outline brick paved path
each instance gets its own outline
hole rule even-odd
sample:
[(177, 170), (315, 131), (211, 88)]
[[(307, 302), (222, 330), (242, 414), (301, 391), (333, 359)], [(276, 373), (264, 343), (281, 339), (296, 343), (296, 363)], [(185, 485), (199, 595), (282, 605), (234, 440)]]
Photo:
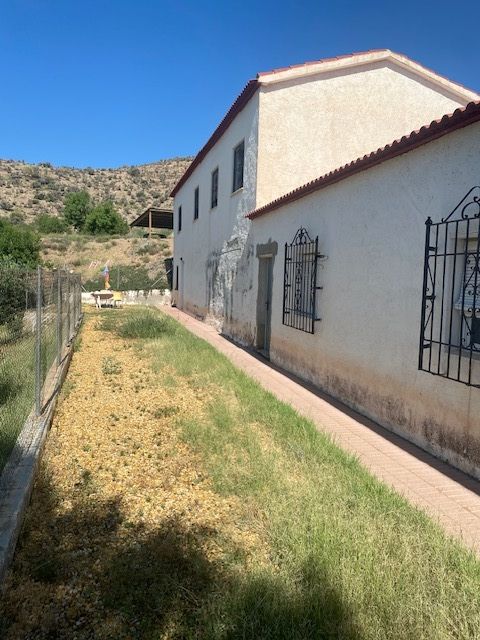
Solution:
[(263, 387), (313, 421), (319, 429), (330, 434), (340, 447), (356, 456), (373, 474), (431, 515), (451, 534), (459, 537), (480, 555), (480, 482), (440, 461), (407, 441), (393, 434), (329, 397), (312, 388), (268, 362), (245, 350), (218, 334), (214, 328), (174, 308), (161, 307), (193, 333), (208, 342), (230, 359), (234, 365), (258, 381)]

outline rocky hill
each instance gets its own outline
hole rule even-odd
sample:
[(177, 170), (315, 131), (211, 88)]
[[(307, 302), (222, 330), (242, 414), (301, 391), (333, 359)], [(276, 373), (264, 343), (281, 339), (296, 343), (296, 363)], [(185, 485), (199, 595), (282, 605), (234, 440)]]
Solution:
[(26, 222), (32, 222), (37, 215), (44, 213), (60, 215), (62, 211), (64, 198), (68, 192), (76, 190), (87, 190), (94, 201), (111, 199), (120, 213), (130, 222), (150, 205), (171, 207), (169, 193), (191, 162), (191, 158), (174, 158), (149, 164), (108, 169), (54, 167), (50, 163), (30, 164), (20, 161), (0, 160), (0, 218), (16, 213), (23, 215)]

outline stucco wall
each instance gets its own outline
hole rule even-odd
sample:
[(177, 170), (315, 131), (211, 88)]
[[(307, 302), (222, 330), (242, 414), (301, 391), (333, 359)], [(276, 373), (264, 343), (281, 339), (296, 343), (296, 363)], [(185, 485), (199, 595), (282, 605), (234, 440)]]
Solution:
[[(178, 271), (180, 278), (179, 290), (172, 294), (178, 306), (214, 324), (225, 333), (244, 343), (252, 343), (255, 330), (255, 314), (250, 311), (254, 302), (252, 291), (256, 277), (253, 273), (254, 253), (250, 225), (244, 215), (254, 208), (319, 175), (378, 147), (430, 120), (454, 109), (459, 103), (450, 96), (410, 78), (407, 71), (393, 70), (384, 62), (368, 65), (364, 71), (352, 70), (323, 75), (322, 79), (292, 80), (262, 87), (239, 114), (175, 196), (174, 205), (175, 242), (174, 259), (174, 276)], [(243, 138), (245, 142), (244, 188), (232, 196), (233, 149)], [(219, 170), (218, 207), (210, 209), (211, 173), (217, 166)], [(193, 221), (194, 191), (198, 185), (200, 189), (200, 211), (198, 220)], [(182, 205), (182, 231), (178, 234), (178, 209)]]
[[(233, 316), (240, 320), (245, 332), (249, 320), (242, 313), (244, 298), (253, 285), (251, 274), (253, 265), (246, 252), (246, 239), (250, 225), (244, 215), (256, 205), (257, 138), (258, 134), (258, 93), (240, 113), (220, 140), (208, 154), (176, 195), (174, 202), (175, 253), (174, 262), (174, 275), (178, 264), (180, 278), (179, 291), (174, 293), (178, 306), (198, 316), (227, 326)], [(232, 195), (233, 149), (243, 139), (245, 144), (244, 187)], [(215, 167), (219, 168), (218, 206), (211, 210), (211, 174)], [(194, 190), (198, 185), (200, 189), (199, 220), (193, 220), (194, 200)], [(182, 205), (182, 232), (178, 232), (178, 207)]]
[(264, 204), (302, 184), (341, 166), (394, 140), (466, 103), (459, 100), (426, 82), (421, 82), (417, 76), (413, 79), (407, 70), (402, 70), (385, 61), (352, 70), (287, 81), (262, 87), (260, 95), (258, 182), (257, 206)]
[[(480, 389), (470, 387), (417, 370), (423, 269), (425, 221), (428, 215), (436, 222), (450, 212), (471, 186), (479, 184), (480, 124), (475, 124), (329, 187), (254, 220), (252, 224), (252, 241), (255, 246), (277, 241), (281, 251), (274, 264), (270, 354), (272, 361), (296, 373), (389, 428), (396, 431), (471, 473), (480, 476)], [(318, 312), (322, 319), (316, 323), (314, 336), (282, 325), (283, 277), (284, 262), (281, 248), (292, 239), (299, 226), (305, 226), (312, 237), (319, 235), (319, 251), (327, 257), (319, 263), (318, 282), (323, 288), (318, 297)], [(254, 278), (256, 284), (258, 263), (256, 259)], [(250, 313), (255, 314), (254, 301)], [(474, 363), (478, 373), (479, 360)]]

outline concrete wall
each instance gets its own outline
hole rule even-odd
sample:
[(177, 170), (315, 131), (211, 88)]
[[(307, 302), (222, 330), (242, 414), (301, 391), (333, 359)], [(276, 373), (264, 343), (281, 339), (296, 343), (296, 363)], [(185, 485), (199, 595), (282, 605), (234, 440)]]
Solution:
[[(279, 252), (274, 262), (270, 354), (272, 361), (308, 380), (370, 417), (471, 473), (480, 477), (480, 390), (417, 370), (423, 271), (425, 221), (428, 215), (436, 222), (449, 213), (472, 186), (479, 183), (478, 167), (480, 162), (480, 124), (474, 124), (324, 189), (254, 220), (251, 238), (254, 248), (278, 242)], [(319, 251), (326, 256), (319, 264), (318, 283), (324, 287), (318, 296), (317, 306), (321, 321), (316, 323), (314, 336), (282, 325), (284, 243), (291, 242), (299, 226), (305, 226), (312, 237), (319, 236)], [(255, 317), (255, 303), (252, 299), (250, 315)], [(257, 281), (258, 258), (252, 280)], [(479, 375), (480, 360), (475, 360), (474, 365)]]
[(288, 80), (280, 83), (268, 84), (261, 89), (260, 100), (258, 179), (257, 207), (313, 179), (383, 146), (421, 126), (467, 103), (427, 81), (420, 81), (418, 76), (413, 77), (409, 71), (394, 67), (386, 60), (353, 69)]
[[(227, 325), (235, 316), (245, 328), (248, 319), (242, 316), (243, 299), (253, 285), (251, 275), (253, 264), (244, 253), (250, 223), (244, 215), (256, 205), (257, 141), (258, 137), (258, 93), (236, 118), (227, 131), (176, 195), (174, 203), (175, 253), (174, 262), (174, 277), (178, 269), (180, 280), (178, 291), (174, 292), (177, 305), (194, 315)], [(243, 139), (245, 144), (244, 187), (232, 195), (233, 149)], [(215, 167), (219, 168), (218, 206), (211, 210), (211, 174)], [(200, 187), (200, 204), (198, 220), (193, 220), (194, 189)], [(182, 231), (178, 233), (178, 209), (182, 205)]]

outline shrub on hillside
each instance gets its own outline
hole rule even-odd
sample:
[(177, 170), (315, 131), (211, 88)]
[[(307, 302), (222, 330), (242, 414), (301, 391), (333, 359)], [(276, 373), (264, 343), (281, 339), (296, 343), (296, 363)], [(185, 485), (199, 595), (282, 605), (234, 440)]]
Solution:
[[(114, 265), (110, 267), (110, 283), (113, 289), (123, 291), (133, 291), (154, 289), (163, 289), (167, 287), (166, 271), (162, 270), (152, 276), (149, 275), (148, 271), (144, 266), (122, 265)], [(104, 278), (100, 270), (97, 276), (83, 283), (84, 288), (88, 291), (93, 291), (103, 289), (104, 285)]]
[(84, 191), (78, 191), (76, 192), (71, 192), (66, 196), (64, 206), (64, 216), (66, 223), (81, 231), (89, 214), (92, 210), (92, 204), (88, 192)]
[(1, 332), (2, 340), (8, 340), (13, 339), (21, 332), (23, 324), (23, 313), (25, 309), (26, 276), (25, 269), (31, 269), (38, 265), (40, 258), (40, 241), (38, 236), (30, 230), (0, 220), (0, 325), (4, 326), (6, 330)]
[(106, 201), (98, 205), (87, 215), (84, 226), (84, 231), (93, 235), (108, 234), (124, 234), (128, 232), (128, 224), (119, 214), (111, 201)]
[(13, 210), (9, 217), (9, 222), (12, 224), (17, 225), (21, 225), (25, 224), (26, 220), (26, 217), (21, 211), (17, 210)]
[(4, 328), (0, 332), (0, 344), (14, 339), (21, 333), (23, 325), (23, 315), (25, 308), (25, 293), (26, 291), (25, 268), (7, 259), (2, 258), (0, 261), (0, 327)]
[(30, 268), (34, 268), (39, 264), (40, 258), (40, 240), (37, 234), (28, 229), (12, 225), (4, 220), (0, 220), (0, 256), (3, 262), (7, 262), (12, 263)]
[(52, 215), (46, 214), (42, 214), (37, 217), (37, 227), (40, 233), (45, 234), (63, 233), (67, 231), (69, 227), (67, 223), (64, 219)]

